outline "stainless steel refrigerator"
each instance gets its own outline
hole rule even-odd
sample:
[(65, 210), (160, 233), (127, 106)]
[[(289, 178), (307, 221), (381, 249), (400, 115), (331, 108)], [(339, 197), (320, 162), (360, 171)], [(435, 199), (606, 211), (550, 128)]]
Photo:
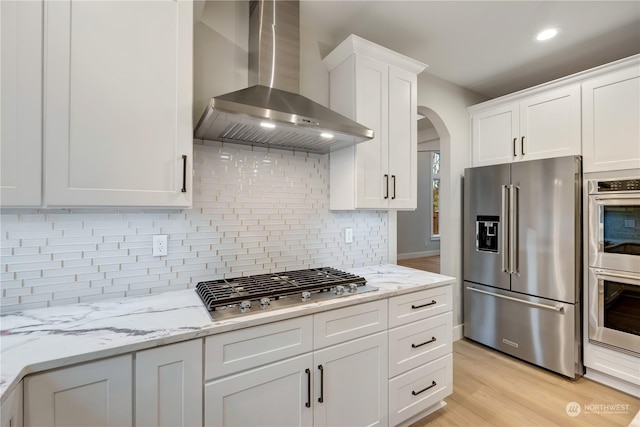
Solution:
[(463, 254), (464, 271), (464, 337), (571, 378), (583, 373), (582, 361), (580, 303), (582, 277), (581, 230), (581, 157), (564, 157), (466, 169), (464, 179)]

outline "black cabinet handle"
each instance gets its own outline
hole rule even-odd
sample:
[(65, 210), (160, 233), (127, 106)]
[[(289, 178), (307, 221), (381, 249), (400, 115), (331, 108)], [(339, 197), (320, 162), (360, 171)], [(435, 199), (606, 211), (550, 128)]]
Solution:
[(183, 165), (183, 185), (181, 191), (182, 192), (184, 193), (187, 192), (186, 185), (186, 180), (187, 160), (187, 155), (182, 155)]
[(305, 373), (307, 374), (307, 378), (308, 382), (307, 387), (308, 397), (307, 401), (305, 405), (308, 408), (312, 407), (311, 406), (311, 372), (309, 368), (305, 369)]
[(525, 155), (524, 146), (525, 138), (523, 135), (521, 138), (521, 152), (523, 156)]
[(412, 305), (411, 308), (413, 309), (417, 309), (433, 305), (437, 304), (438, 303), (434, 300), (433, 300), (430, 302), (425, 304), (419, 305)]
[(324, 378), (323, 369), (324, 369), (322, 365), (318, 365), (318, 369), (320, 370), (320, 395), (318, 399), (319, 404), (320, 403), (323, 403), (323, 376)]
[(392, 199), (395, 199), (396, 197), (396, 176), (394, 175), (392, 175), (393, 185), (393, 194)]
[(516, 157), (517, 155), (516, 148), (516, 144), (517, 138), (513, 138), (513, 157)]
[(389, 176), (388, 174), (384, 174), (385, 182), (385, 189), (386, 187), (384, 199), (388, 199), (389, 197)]
[(431, 382), (433, 383), (429, 386), (421, 390), (416, 392), (417, 391), (412, 391), (412, 395), (416, 396), (436, 386), (438, 384), (434, 381)]
[(436, 338), (434, 337), (432, 337), (432, 339), (427, 341), (420, 344), (412, 344), (411, 347), (414, 348), (418, 348), (425, 345), (436, 341)]

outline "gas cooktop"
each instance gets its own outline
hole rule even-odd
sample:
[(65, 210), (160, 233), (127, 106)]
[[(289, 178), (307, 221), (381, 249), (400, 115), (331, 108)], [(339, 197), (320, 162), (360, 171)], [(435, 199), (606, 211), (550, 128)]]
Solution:
[(366, 285), (366, 279), (346, 272), (329, 267), (291, 271), (201, 282), (197, 284), (196, 291), (214, 320), (218, 320), (238, 316), (242, 314), (314, 302), (377, 290), (377, 288)]

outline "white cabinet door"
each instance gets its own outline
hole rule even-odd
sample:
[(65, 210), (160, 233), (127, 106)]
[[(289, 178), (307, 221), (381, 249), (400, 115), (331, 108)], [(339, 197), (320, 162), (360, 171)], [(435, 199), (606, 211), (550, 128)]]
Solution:
[(472, 124), (472, 145), (473, 149), (472, 158), (472, 162), (473, 166), (482, 166), (506, 163), (511, 162), (518, 157), (517, 143), (519, 135), (519, 107), (517, 103), (508, 104), (478, 112), (473, 114), (471, 118)]
[(417, 205), (417, 123), (416, 119), (417, 105), (417, 75), (395, 67), (389, 67), (389, 105), (388, 109), (389, 119), (388, 126), (389, 130), (387, 155), (388, 159), (388, 172), (390, 176), (389, 191), (389, 208), (396, 209), (416, 209)]
[(22, 405), (23, 392), (22, 383), (20, 383), (16, 389), (12, 391), (0, 408), (0, 427), (23, 427), (23, 403)]
[(640, 168), (640, 67), (635, 66), (583, 82), (582, 89), (583, 165), (584, 172), (591, 172)]
[(416, 209), (417, 202), (417, 74), (427, 66), (412, 59), (358, 37), (351, 35), (323, 59), (330, 72), (330, 108), (374, 130), (374, 138), (351, 147), (330, 153), (330, 210), (378, 209)]
[(202, 425), (203, 381), (203, 369), (202, 361), (203, 347), (202, 340), (198, 339), (155, 348), (136, 353), (135, 370), (135, 421), (136, 426), (165, 426), (177, 427), (198, 426)]
[(243, 426), (252, 427), (311, 426), (313, 422), (312, 381), (313, 358), (310, 353), (234, 375), (209, 383), (205, 387), (205, 425), (211, 427)]
[(123, 427), (132, 425), (132, 356), (126, 355), (28, 376), (24, 380), (24, 418), (25, 426), (36, 426), (40, 427), (51, 426), (102, 426)]
[(520, 103), (520, 138), (517, 145), (520, 160), (531, 160), (558, 157), (581, 154), (580, 105), (580, 88), (577, 84), (542, 93), (538, 95), (525, 98)]
[(356, 199), (355, 208), (386, 208), (388, 204), (388, 194), (386, 190), (388, 179), (388, 152), (389, 136), (388, 132), (389, 96), (388, 80), (389, 76), (389, 68), (387, 64), (372, 58), (360, 55), (356, 57), (356, 75), (355, 79), (356, 89), (356, 111), (355, 120), (374, 131), (374, 139), (355, 146), (356, 183), (355, 188)]
[(42, 21), (43, 5), (42, 1), (0, 1), (0, 8), (1, 57), (0, 86), (1, 97), (0, 112), (0, 206), (40, 206), (42, 190), (42, 60)]
[(314, 426), (388, 426), (388, 350), (387, 331), (314, 352), (315, 383), (314, 410)]
[(154, 0), (141, 2), (62, 0), (46, 2), (44, 24), (45, 48), (44, 86), (45, 204), (49, 206), (189, 206), (191, 202), (192, 123), (192, 51), (193, 1)]

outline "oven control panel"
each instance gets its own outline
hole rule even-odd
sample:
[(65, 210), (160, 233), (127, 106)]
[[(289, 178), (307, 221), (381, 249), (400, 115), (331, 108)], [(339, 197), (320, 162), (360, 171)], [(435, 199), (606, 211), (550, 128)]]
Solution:
[(597, 181), (597, 192), (601, 193), (606, 192), (613, 192), (636, 191), (640, 191), (640, 179), (629, 179), (625, 180), (615, 180)]

